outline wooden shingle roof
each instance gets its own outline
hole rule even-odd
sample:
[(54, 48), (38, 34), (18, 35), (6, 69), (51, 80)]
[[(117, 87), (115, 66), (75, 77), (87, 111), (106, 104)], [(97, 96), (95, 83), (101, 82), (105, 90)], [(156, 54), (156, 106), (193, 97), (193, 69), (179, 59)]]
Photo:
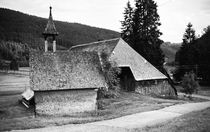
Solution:
[(136, 81), (146, 80), (161, 79), (166, 79), (167, 77), (157, 69), (143, 57), (139, 54), (133, 49), (122, 39), (120, 39), (120, 40), (113, 51), (113, 52), (110, 58), (111, 60), (115, 60), (117, 63), (119, 67), (129, 67), (131, 70)]
[(50, 7), (50, 13), (49, 17), (48, 22), (45, 29), (43, 33), (43, 35), (58, 35), (58, 33), (55, 26), (54, 21), (53, 23), (52, 12), (51, 14), (52, 7)]
[(55, 52), (31, 52), (30, 63), (30, 86), (32, 90), (37, 91), (61, 90), (68, 89), (95, 89), (99, 88), (107, 86), (106, 85), (105, 79), (103, 75), (99, 59), (97, 53), (84, 52), (62, 51), (63, 52), (59, 51)]
[(119, 67), (129, 67), (131, 70), (136, 81), (146, 80), (161, 79), (166, 79), (167, 77), (157, 69), (143, 57), (139, 54), (126, 43), (123, 39), (119, 38), (117, 38), (113, 39), (96, 42), (80, 45), (75, 46), (69, 49), (72, 51), (76, 51), (78, 52), (85, 51), (92, 52), (94, 51), (99, 53), (105, 50), (110, 57), (110, 60), (116, 61)]
[(121, 38), (116, 38), (112, 39), (100, 41), (90, 43), (84, 44), (73, 46), (70, 48), (70, 51), (81, 51), (94, 52), (98, 52), (100, 53), (104, 51), (109, 55), (110, 55), (118, 43), (120, 39)]

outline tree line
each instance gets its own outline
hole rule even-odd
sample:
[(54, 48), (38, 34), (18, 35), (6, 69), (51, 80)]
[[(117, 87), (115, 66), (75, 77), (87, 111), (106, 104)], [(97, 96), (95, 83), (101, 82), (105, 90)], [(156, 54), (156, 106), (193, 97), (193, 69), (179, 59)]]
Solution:
[[(28, 46), (34, 49), (42, 49), (43, 47), (44, 40), (42, 34), (46, 26), (47, 22), (48, 19), (38, 17), (26, 14), (8, 9), (0, 8), (0, 40), (8, 41), (12, 41), (20, 43), (24, 43), (28, 44)], [(62, 47), (67, 49), (74, 45), (85, 43), (92, 42), (100, 40), (109, 39), (119, 37), (119, 33), (111, 30), (93, 27), (90, 26), (77, 23), (73, 23), (58, 21), (54, 20), (55, 25), (58, 32), (59, 32), (59, 36), (57, 38), (57, 43), (62, 49)], [(48, 17), (48, 13), (50, 12), (46, 12), (46, 17)]]
[(29, 58), (29, 48), (27, 44), (25, 44), (9, 41), (5, 41), (1, 40), (0, 43), (0, 69), (5, 69), (6, 67), (7, 71), (9, 69), (14, 70), (18, 70), (19, 66), (25, 67), (29, 66), (29, 62), (28, 64)]
[(210, 84), (210, 58), (209, 60), (210, 52), (210, 26), (204, 28), (203, 33), (201, 36), (201, 37), (196, 36), (195, 31), (192, 24), (190, 23), (188, 23), (187, 27), (183, 36), (183, 41), (180, 49), (176, 54), (175, 61), (177, 65), (176, 70), (174, 74), (175, 79), (178, 81), (180, 81), (184, 75), (185, 73), (194, 72), (197, 77), (198, 78), (199, 78), (201, 83), (206, 84)]
[[(44, 39), (42, 33), (44, 30), (47, 23), (47, 19), (34, 16), (15, 11), (8, 9), (0, 8), (0, 60), (5, 60), (10, 61), (15, 60), (19, 62), (28, 63), (28, 56), (29, 49), (44, 50)], [(57, 50), (66, 50), (74, 45), (108, 39), (119, 37), (119, 33), (114, 31), (100, 28), (93, 27), (76, 23), (72, 23), (57, 21), (55, 21), (55, 25), (60, 35), (56, 38), (57, 44)], [(48, 12), (46, 12), (46, 17), (48, 17)], [(2, 65), (4, 61), (1, 61)], [(20, 66), (23, 64), (21, 63)], [(23, 65), (26, 66), (28, 65)]]
[[(160, 18), (157, 11), (157, 4), (152, 0), (134, 0), (134, 7), (132, 7), (130, 1), (127, 2), (124, 12), (124, 19), (121, 23), (122, 27), (121, 35), (124, 40), (134, 49), (158, 69), (164, 73), (165, 73), (163, 66), (164, 60), (164, 56), (162, 51), (160, 47), (163, 41), (159, 38), (162, 34), (158, 28), (161, 24), (160, 22)], [(194, 72), (196, 76), (202, 79), (202, 82), (210, 83), (210, 59), (207, 57), (210, 56), (210, 26), (204, 29), (204, 32), (202, 36), (198, 38), (195, 34), (195, 31), (191, 23), (189, 23), (183, 36), (183, 41), (181, 47), (176, 54), (175, 60), (176, 66), (176, 70), (174, 74), (174, 78), (178, 81), (180, 81), (186, 72)]]

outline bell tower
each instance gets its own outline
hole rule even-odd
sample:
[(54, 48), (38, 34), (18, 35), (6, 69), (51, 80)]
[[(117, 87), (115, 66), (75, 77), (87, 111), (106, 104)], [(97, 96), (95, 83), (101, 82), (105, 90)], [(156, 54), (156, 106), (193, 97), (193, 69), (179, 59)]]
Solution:
[(53, 21), (52, 14), (52, 8), (50, 5), (50, 12), (48, 22), (44, 31), (42, 34), (43, 34), (45, 41), (45, 52), (48, 52), (48, 48), (50, 44), (51, 42), (52, 44), (53, 53), (54, 52), (56, 52), (56, 37), (58, 34), (57, 29), (56, 31), (55, 25)]

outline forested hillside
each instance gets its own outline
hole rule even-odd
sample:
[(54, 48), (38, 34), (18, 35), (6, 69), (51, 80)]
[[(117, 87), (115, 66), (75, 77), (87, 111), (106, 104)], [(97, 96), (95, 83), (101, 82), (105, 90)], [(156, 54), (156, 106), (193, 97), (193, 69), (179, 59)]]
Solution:
[(161, 45), (161, 49), (163, 52), (165, 56), (166, 58), (167, 56), (167, 63), (173, 63), (175, 61), (175, 57), (176, 53), (179, 49), (181, 46), (181, 44), (179, 43), (174, 43), (166, 42)]
[[(1, 40), (18, 42), (21, 43), (26, 43), (30, 46), (28, 47), (37, 48), (42, 48), (43, 46), (43, 39), (42, 32), (43, 32), (47, 22), (47, 19), (29, 15), (20, 12), (7, 9), (0, 8), (0, 38)], [(85, 43), (90, 42), (107, 39), (119, 37), (119, 33), (114, 31), (89, 26), (76, 23), (71, 23), (58, 21), (54, 21), (55, 24), (58, 32), (59, 32), (59, 35), (57, 39), (57, 44), (63, 47), (69, 48), (73, 45)], [(48, 18), (48, 12), (46, 12), (46, 18)]]
[[(16, 11), (8, 9), (0, 8), (0, 63), (1, 61), (0, 68), (4, 66), (4, 62), (18, 62), (22, 66), (28, 66), (29, 50), (31, 48), (40, 50), (44, 48), (44, 40), (42, 34), (44, 30), (47, 23), (48, 17), (48, 12), (46, 12), (46, 17), (47, 19), (29, 15)], [(58, 21), (54, 21), (56, 27), (59, 34), (57, 38), (57, 49), (64, 50), (69, 48), (74, 45), (108, 39), (119, 37), (120, 35), (119, 33), (111, 30), (93, 27), (76, 23), (71, 23)]]

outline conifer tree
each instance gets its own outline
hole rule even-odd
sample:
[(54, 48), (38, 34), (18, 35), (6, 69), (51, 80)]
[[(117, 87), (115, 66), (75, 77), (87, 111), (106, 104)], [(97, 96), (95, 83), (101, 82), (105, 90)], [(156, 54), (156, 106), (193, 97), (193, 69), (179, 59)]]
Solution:
[(127, 6), (124, 11), (124, 21), (121, 21), (122, 28), (120, 29), (122, 29), (121, 33), (121, 37), (127, 42), (131, 44), (132, 42), (131, 36), (132, 36), (133, 31), (132, 27), (133, 19), (133, 8), (132, 8), (129, 0), (127, 3)]
[(195, 30), (193, 29), (193, 25), (190, 23), (188, 23), (187, 27), (183, 36), (183, 40), (182, 45), (180, 49), (177, 53), (176, 57), (176, 61), (178, 61), (180, 65), (188, 65), (193, 63), (189, 61), (192, 61), (192, 57), (188, 56), (193, 54), (189, 54), (189, 51), (194, 49), (190, 48), (192, 47), (193, 43), (195, 43), (196, 38), (195, 34)]
[(193, 43), (196, 39), (195, 32), (195, 31), (192, 27), (194, 26), (190, 23), (188, 23), (186, 30), (183, 36), (183, 40), (182, 47), (186, 46), (185, 45)]
[(199, 55), (198, 51), (195, 46), (196, 40), (195, 30), (193, 29), (193, 25), (190, 23), (188, 23), (187, 27), (183, 36), (183, 41), (180, 50), (176, 53), (176, 57), (175, 60), (178, 64), (178, 66), (176, 70), (174, 75), (175, 79), (179, 81), (184, 76), (185, 72), (194, 71), (196, 71), (196, 64), (198, 63), (198, 59), (197, 59)]
[[(163, 34), (159, 31), (158, 27), (161, 25), (159, 21), (159, 16), (157, 12), (157, 4), (152, 0), (135, 0), (135, 6), (136, 7), (132, 8), (132, 13), (128, 12), (129, 8), (130, 5), (128, 3), (125, 12), (125, 18), (124, 22), (122, 22), (123, 29), (125, 28), (123, 27), (130, 27), (126, 29), (130, 30), (129, 31), (129, 35), (127, 30), (126, 32), (123, 30), (121, 36), (125, 39), (126, 43), (127, 42), (141, 55), (145, 58), (151, 63), (158, 68), (161, 69), (164, 61), (164, 57), (162, 52), (160, 48), (161, 43), (163, 43), (163, 42), (159, 37)], [(132, 21), (127, 21), (127, 16), (131, 16), (128, 19)]]

